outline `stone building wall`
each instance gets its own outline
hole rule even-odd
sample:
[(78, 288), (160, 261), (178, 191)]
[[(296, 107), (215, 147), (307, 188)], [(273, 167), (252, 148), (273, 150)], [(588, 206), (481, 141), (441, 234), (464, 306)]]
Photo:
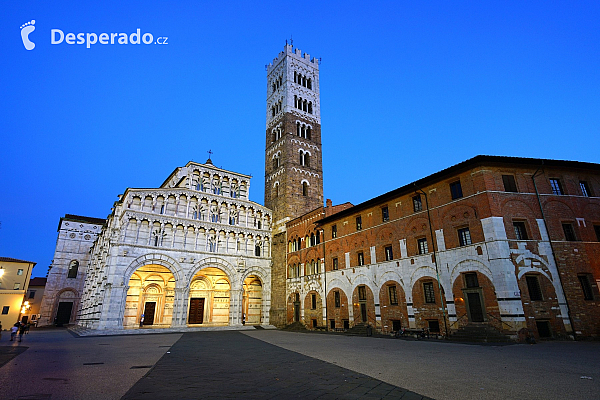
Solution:
[(40, 317), (38, 321), (38, 326), (54, 325), (60, 303), (64, 303), (60, 312), (71, 316), (62, 318), (68, 319), (66, 323), (76, 323), (77, 314), (86, 277), (86, 271), (89, 261), (91, 247), (98, 236), (106, 220), (67, 214), (60, 219), (55, 254), (48, 272), (47, 280), (40, 309)]

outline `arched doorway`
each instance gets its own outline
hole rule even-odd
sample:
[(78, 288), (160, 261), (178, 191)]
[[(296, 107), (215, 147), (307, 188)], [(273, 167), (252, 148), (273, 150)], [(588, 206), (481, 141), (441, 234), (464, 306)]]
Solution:
[(254, 325), (260, 325), (262, 321), (262, 284), (261, 279), (254, 275), (250, 275), (244, 280), (243, 287), (243, 303), (242, 308), (243, 315), (245, 318), (245, 324)]
[(56, 313), (55, 315), (54, 322), (56, 326), (62, 326), (70, 323), (73, 315), (75, 311), (76, 307), (74, 306), (77, 301), (77, 294), (72, 290), (63, 290), (59, 295), (57, 301)]
[(170, 327), (172, 320), (172, 315), (174, 296), (175, 280), (173, 275), (166, 267), (158, 265), (146, 265), (137, 269), (132, 275), (129, 281), (123, 324), (124, 328), (145, 327)]
[(212, 267), (208, 267), (203, 269), (194, 275), (190, 285), (188, 324), (193, 325), (226, 326), (229, 322), (229, 314), (231, 285), (228, 276), (220, 269)]

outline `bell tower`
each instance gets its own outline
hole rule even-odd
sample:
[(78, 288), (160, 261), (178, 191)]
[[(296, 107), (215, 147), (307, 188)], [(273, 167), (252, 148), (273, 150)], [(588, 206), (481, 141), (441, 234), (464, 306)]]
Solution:
[(289, 44), (286, 44), (284, 50), (267, 67), (266, 147), (265, 156), (265, 206), (273, 210), (272, 277), (271, 323), (279, 326), (285, 324), (286, 318), (286, 222), (315, 209), (323, 206), (323, 196), (319, 80), (319, 61)]

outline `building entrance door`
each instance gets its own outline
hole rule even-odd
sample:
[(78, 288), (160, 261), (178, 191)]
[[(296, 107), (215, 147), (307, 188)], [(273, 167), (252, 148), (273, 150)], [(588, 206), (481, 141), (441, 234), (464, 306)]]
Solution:
[(56, 316), (56, 326), (62, 326), (69, 323), (71, 316), (73, 304), (73, 302), (59, 302), (59, 303)]
[(188, 324), (202, 324), (203, 322), (204, 305), (205, 299), (203, 298), (190, 298), (190, 307), (188, 320)]
[(365, 303), (360, 303), (360, 308), (362, 321), (363, 323), (367, 323), (367, 304)]
[(156, 306), (156, 302), (147, 302), (145, 303), (144, 314), (144, 318), (143, 325), (153, 325), (154, 321), (155, 310)]
[(469, 312), (469, 320), (472, 322), (484, 322), (484, 318), (482, 304), (481, 299), (481, 295), (478, 291), (476, 292), (468, 292), (467, 297)]

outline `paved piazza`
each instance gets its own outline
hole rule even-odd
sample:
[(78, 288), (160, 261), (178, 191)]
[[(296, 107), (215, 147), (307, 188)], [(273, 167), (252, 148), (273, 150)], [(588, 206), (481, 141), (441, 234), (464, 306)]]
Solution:
[(30, 332), (21, 343), (10, 343), (8, 332), (3, 332), (0, 342), (0, 399), (93, 399), (299, 398), (356, 399), (360, 398), (445, 399), (597, 399), (600, 392), (600, 343), (580, 342), (547, 342), (535, 345), (475, 345), (394, 339), (358, 337), (312, 333), (296, 333), (271, 330), (221, 331), (136, 335), (76, 337), (64, 329), (44, 329)]

